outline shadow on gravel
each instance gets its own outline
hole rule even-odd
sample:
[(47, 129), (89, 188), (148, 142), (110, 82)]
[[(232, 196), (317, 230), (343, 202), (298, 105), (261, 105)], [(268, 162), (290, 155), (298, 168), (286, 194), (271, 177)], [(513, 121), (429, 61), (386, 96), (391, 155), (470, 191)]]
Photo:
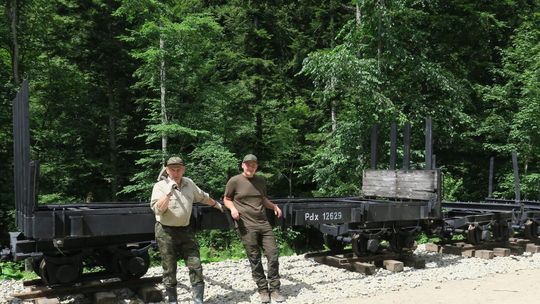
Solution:
[(467, 259), (467, 257), (456, 255), (436, 253), (428, 253), (424, 254), (417, 254), (416, 256), (424, 259), (426, 264), (426, 268), (438, 268), (453, 265), (458, 263), (462, 260)]
[(240, 291), (233, 288), (231, 284), (229, 284), (217, 281), (210, 278), (204, 278), (207, 282), (214, 285), (219, 286), (228, 291), (218, 296), (213, 296), (206, 298), (205, 303), (212, 304), (231, 304), (241, 302), (251, 302), (250, 297), (256, 292), (255, 289), (247, 291)]
[(292, 278), (292, 277), (286, 275), (281, 277), (283, 278), (293, 283), (294, 284), (286, 284), (282, 285), (281, 289), (282, 293), (288, 297), (289, 298), (297, 297), (299, 293), (303, 290), (316, 290), (311, 285), (304, 282), (300, 280)]
[[(228, 291), (220, 295), (215, 295), (205, 299), (205, 303), (212, 304), (234, 304), (240, 302), (251, 302), (251, 297), (256, 294), (256, 289), (245, 291), (240, 291), (233, 288), (232, 285), (207, 278), (206, 279), (208, 283), (219, 286)], [(302, 281), (285, 275), (280, 277), (291, 282), (294, 284), (282, 284), (281, 289), (282, 294), (287, 298), (287, 302), (294, 299), (303, 290), (316, 290), (311, 285), (303, 282)], [(255, 298), (255, 303), (258, 303), (258, 298)], [(321, 284), (325, 284), (325, 282), (321, 282)]]

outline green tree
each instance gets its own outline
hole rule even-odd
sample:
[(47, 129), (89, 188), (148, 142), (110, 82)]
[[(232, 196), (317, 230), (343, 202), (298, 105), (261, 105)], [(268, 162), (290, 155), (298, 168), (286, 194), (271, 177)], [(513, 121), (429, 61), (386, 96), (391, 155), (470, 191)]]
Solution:
[[(141, 197), (147, 197), (162, 162), (169, 154), (181, 154), (189, 163), (191, 154), (195, 159), (214, 156), (218, 150), (227, 153), (227, 149), (213, 150), (208, 147), (218, 148), (214, 143), (219, 142), (222, 128), (219, 110), (214, 109), (222, 101), (223, 87), (214, 77), (216, 66), (216, 54), (220, 44), (221, 28), (212, 16), (201, 11), (199, 2), (195, 1), (188, 3), (158, 3), (150, 1), (137, 2), (137, 10), (132, 10), (135, 1), (124, 1), (117, 14), (126, 16), (132, 23), (133, 30), (130, 36), (126, 36), (124, 40), (134, 45), (132, 56), (141, 63), (135, 72), (137, 79), (134, 88), (141, 94), (138, 103), (145, 111), (146, 121), (145, 131), (143, 135), (147, 148), (143, 149), (136, 163), (146, 168), (133, 176), (134, 184), (124, 188), (123, 193), (137, 192)], [(206, 162), (202, 169), (187, 173), (196, 180), (203, 179), (201, 187), (208, 185), (215, 190), (215, 182), (203, 180), (205, 170), (217, 169)], [(163, 137), (167, 139), (166, 149), (161, 145)], [(216, 163), (220, 169), (227, 169), (220, 167), (224, 163)], [(162, 98), (166, 89), (166, 100)], [(161, 77), (165, 71), (167, 76)]]
[(131, 167), (118, 164), (119, 147), (134, 135), (127, 129), (131, 114), (119, 110), (128, 110), (130, 105), (126, 100), (129, 96), (124, 88), (130, 83), (131, 66), (118, 38), (125, 26), (111, 15), (115, 4), (97, 1), (42, 1), (36, 0), (26, 5), (21, 15), (21, 51), (25, 59), (21, 64), (23, 73), (29, 77), (31, 85), (32, 130), (34, 157), (42, 160), (41, 201), (46, 202), (105, 200), (115, 200), (120, 177)]
[(11, 37), (9, 13), (11, 8), (8, 1), (0, 8), (1, 16), (5, 16), (5, 18), (0, 18), (0, 161), (0, 171), (2, 172), (0, 179), (0, 244), (7, 245), (8, 236), (7, 231), (9, 231), (12, 222), (10, 212), (14, 205), (13, 200), (13, 174), (12, 161), (13, 155), (12, 148), (11, 101), (14, 97), (14, 90), (15, 86), (13, 81), (12, 66), (12, 41)]
[[(519, 158), (523, 197), (534, 199), (540, 198), (540, 176), (538, 163), (540, 152), (540, 53), (540, 12), (538, 6), (536, 11), (523, 21), (520, 27), (515, 30), (510, 47), (502, 51), (503, 59), (503, 66), (495, 71), (496, 75), (502, 79), (501, 83), (488, 87), (483, 91), (485, 100), (491, 103), (492, 107), (481, 131), (492, 139), (486, 144), (485, 148), (497, 153), (505, 160), (514, 151), (518, 152)], [(497, 194), (508, 197), (514, 197), (513, 174), (510, 170), (510, 161), (500, 175), (501, 188)]]

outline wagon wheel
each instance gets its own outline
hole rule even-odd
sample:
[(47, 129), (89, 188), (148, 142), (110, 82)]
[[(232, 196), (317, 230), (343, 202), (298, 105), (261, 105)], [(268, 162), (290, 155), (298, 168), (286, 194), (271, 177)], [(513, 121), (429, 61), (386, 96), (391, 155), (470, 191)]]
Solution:
[(525, 238), (532, 240), (536, 240), (538, 237), (538, 231), (537, 233), (538, 227), (538, 223), (534, 221), (530, 220), (527, 220), (524, 227), (524, 232)]
[(504, 222), (496, 222), (491, 226), (493, 234), (494, 239), (497, 241), (504, 242), (508, 241), (509, 238), (511, 234), (511, 229), (506, 221), (502, 221)]
[(400, 253), (406, 249), (409, 249), (414, 247), (414, 236), (412, 235), (402, 234), (398, 233), (393, 233), (390, 238), (389, 243), (391, 252), (392, 251), (398, 253)]
[(150, 264), (150, 257), (147, 250), (127, 249), (122, 249), (118, 250), (115, 250), (111, 255), (105, 266), (108, 271), (118, 276), (122, 279), (125, 280), (142, 277), (147, 271)]
[(72, 283), (78, 280), (82, 274), (82, 261), (75, 259), (60, 259), (54, 258), (55, 262), (50, 261), (46, 257), (41, 260), (39, 267), (39, 274), (42, 280), (46, 285), (65, 284)]
[(131, 251), (131, 253), (127, 255), (122, 257), (118, 260), (119, 262), (121, 278), (125, 280), (128, 279), (139, 278), (143, 276), (147, 271), (150, 264), (150, 260), (149, 256), (148, 251), (139, 252)]
[(336, 237), (332, 235), (326, 234), (323, 235), (324, 244), (333, 252), (338, 252), (343, 250), (344, 248), (344, 243), (336, 239)]
[(41, 276), (40, 273), (40, 267), (41, 261), (44, 259), (41, 257), (34, 257), (29, 259), (31, 260), (30, 262), (32, 266), (32, 269), (35, 274), (39, 276)]
[(352, 249), (355, 255), (360, 256), (366, 255), (368, 252), (367, 248), (368, 246), (368, 239), (359, 235), (354, 235), (352, 238), (351, 242), (352, 246)]
[(482, 237), (482, 231), (480, 227), (474, 225), (470, 225), (467, 230), (467, 239), (469, 243), (475, 245), (479, 244), (482, 240), (481, 235)]

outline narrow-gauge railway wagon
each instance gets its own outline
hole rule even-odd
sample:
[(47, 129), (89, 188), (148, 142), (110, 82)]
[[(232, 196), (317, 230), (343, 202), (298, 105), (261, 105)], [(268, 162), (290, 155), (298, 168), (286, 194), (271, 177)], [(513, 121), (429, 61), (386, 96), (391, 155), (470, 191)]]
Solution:
[(415, 240), (420, 233), (434, 225), (439, 224), (440, 218), (440, 172), (436, 170), (367, 170), (364, 172), (363, 185), (364, 197), (303, 199), (287, 200), (275, 200), (281, 207), (284, 214), (283, 221), (285, 225), (293, 227), (302, 226), (313, 226), (323, 233), (325, 243), (331, 250), (338, 251), (342, 250), (345, 244), (351, 243), (353, 251), (358, 256), (379, 252), (381, 241), (388, 241), (390, 251), (400, 252), (413, 248)]
[[(146, 202), (56, 204), (42, 205), (37, 203), (36, 197), (39, 172), (39, 162), (30, 160), (30, 146), (28, 110), (28, 84), (25, 80), (13, 103), (13, 130), (14, 138), (16, 223), (19, 231), (11, 233), (11, 253), (16, 260), (31, 258), (36, 272), (47, 285), (66, 284), (81, 280), (83, 265), (99, 265), (104, 267), (107, 275), (124, 278), (141, 277), (149, 266), (148, 250), (154, 240), (154, 216)], [(409, 141), (406, 137), (406, 167), (402, 170), (368, 170), (364, 172), (363, 197), (275, 199), (283, 211), (283, 217), (279, 219), (271, 218), (275, 225), (286, 227), (312, 226), (321, 231), (328, 246), (333, 249), (341, 249), (345, 243), (351, 242), (355, 253), (359, 255), (377, 251), (381, 240), (387, 240), (393, 250), (400, 251), (411, 247), (417, 234), (427, 227), (440, 221), (440, 172), (436, 170), (412, 170), (408, 169), (408, 151)], [(191, 224), (196, 229), (229, 229), (234, 225), (229, 213), (222, 214), (210, 207), (197, 205), (193, 209)], [(377, 141), (372, 139), (372, 152)], [(431, 155), (431, 145), (426, 145)], [(395, 131), (393, 141), (395, 147)]]
[[(496, 240), (505, 240), (516, 231), (521, 234), (526, 238), (532, 240), (536, 240), (540, 234), (540, 202), (536, 201), (521, 200), (520, 184), (517, 153), (513, 151), (512, 156), (514, 175), (515, 198), (511, 200), (492, 198), (493, 186), (494, 157), (490, 158), (489, 175), (488, 196), (484, 201), (478, 202), (442, 202), (445, 217), (447, 222), (451, 222), (453, 227), (462, 227), (455, 230), (466, 230), (468, 242), (476, 244), (491, 237)], [(488, 226), (491, 226), (488, 231)]]
[(388, 170), (377, 170), (377, 158), (378, 126), (373, 127), (371, 135), (371, 169), (363, 171), (362, 188), (362, 197), (354, 199), (347, 199), (340, 203), (352, 209), (346, 221), (323, 222), (332, 214), (341, 214), (335, 211), (341, 204), (330, 204), (322, 208), (314, 204), (304, 205), (304, 210), (296, 213), (296, 217), (308, 224), (315, 225), (324, 235), (326, 245), (335, 251), (343, 248), (344, 243), (351, 243), (354, 253), (359, 256), (378, 252), (382, 240), (388, 242), (390, 251), (399, 252), (413, 248), (415, 240), (422, 231), (440, 231), (442, 226), (441, 215), (441, 172), (435, 169), (432, 152), (432, 126), (431, 119), (427, 118), (426, 122), (425, 137), (425, 169), (415, 170), (410, 170), (410, 143), (411, 127), (409, 123), (405, 124), (403, 138), (403, 166), (401, 170), (396, 169), (397, 141), (397, 124), (392, 124), (390, 132), (390, 158)]
[[(283, 211), (283, 217), (278, 219), (268, 212), (271, 223), (284, 227), (314, 227), (320, 231), (327, 246), (334, 251), (342, 250), (345, 244), (350, 243), (355, 254), (360, 256), (379, 252), (382, 240), (389, 243), (388, 249), (397, 252), (405, 251), (413, 247), (414, 241), (421, 232), (438, 233), (444, 236), (464, 232), (471, 241), (479, 242), (487, 238), (482, 233), (490, 230), (490, 235), (500, 239), (507, 239), (512, 212), (498, 210), (478, 213), (465, 212), (461, 215), (459, 208), (448, 207), (442, 213), (441, 190), (442, 173), (436, 169), (432, 152), (432, 139), (431, 120), (427, 119), (425, 133), (425, 169), (412, 171), (409, 167), (410, 143), (410, 124), (405, 125), (402, 170), (396, 169), (396, 124), (392, 125), (390, 144), (390, 162), (388, 170), (378, 170), (376, 165), (377, 129), (372, 132), (371, 147), (371, 169), (363, 172), (362, 197), (273, 199)], [(104, 267), (103, 276), (126, 278), (137, 278), (145, 274), (149, 266), (149, 249), (154, 242), (154, 230), (155, 218), (147, 202), (112, 202), (39, 205), (36, 198), (39, 176), (39, 162), (30, 160), (30, 148), (28, 98), (28, 82), (24, 81), (21, 90), (13, 101), (13, 116), (16, 223), (19, 231), (11, 233), (11, 255), (17, 260), (30, 258), (37, 273), (47, 285), (69, 284), (82, 280), (83, 266), (100, 266)], [(211, 207), (195, 204), (190, 223), (195, 230), (210, 229), (231, 229), (234, 225), (229, 212), (223, 214)]]
[(395, 168), (397, 151), (396, 144), (397, 139), (396, 124), (391, 125), (390, 163), (388, 170), (376, 170), (378, 126), (374, 127), (371, 136), (371, 169), (363, 171), (362, 187), (363, 197), (321, 198), (274, 200), (283, 209), (284, 217), (278, 223), (289, 227), (308, 226), (314, 227), (322, 233), (325, 243), (332, 251), (341, 251), (346, 244), (350, 243), (355, 254), (359, 256), (376, 253), (382, 248), (381, 244), (383, 240), (389, 244), (388, 249), (398, 253), (413, 248), (415, 240), (422, 231), (434, 232), (440, 231), (443, 224), (441, 216), (441, 170), (436, 170), (432, 161), (432, 139), (431, 121), (429, 118), (426, 122), (426, 169), (414, 170), (409, 169), (410, 155), (410, 124), (406, 123), (404, 131), (403, 167), (400, 171)]
[[(11, 243), (11, 253), (15, 260), (31, 258), (36, 273), (49, 285), (70, 283), (80, 279), (84, 265), (96, 265), (103, 266), (107, 275), (125, 278), (140, 277), (146, 273), (149, 265), (148, 249), (154, 241), (154, 216), (146, 202), (128, 202), (114, 203), (110, 202), (94, 203), (38, 205), (36, 197), (39, 173), (39, 162), (30, 160), (29, 114), (28, 105), (28, 82), (24, 81), (21, 90), (13, 101), (13, 132), (14, 136), (16, 225), (19, 231), (10, 233)], [(228, 227), (227, 219), (214, 209), (196, 205), (193, 212), (192, 224), (196, 227), (204, 227), (208, 229)]]

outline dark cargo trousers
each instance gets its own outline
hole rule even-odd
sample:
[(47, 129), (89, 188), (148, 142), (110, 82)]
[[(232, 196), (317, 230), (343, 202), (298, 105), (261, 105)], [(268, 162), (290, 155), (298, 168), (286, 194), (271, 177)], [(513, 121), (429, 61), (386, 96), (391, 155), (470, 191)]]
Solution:
[[(246, 252), (251, 268), (253, 280), (256, 282), (258, 291), (276, 290), (280, 290), (279, 262), (278, 261), (279, 251), (277, 247), (276, 240), (271, 227), (269, 223), (255, 227), (246, 227), (242, 225), (238, 225), (238, 231)], [(261, 246), (264, 250), (264, 252), (267, 259), (268, 277), (265, 276), (261, 258)]]
[(156, 241), (158, 245), (162, 261), (161, 262), (163, 270), (163, 283), (166, 288), (177, 287), (177, 281), (176, 275), (177, 267), (177, 261), (180, 257), (184, 260), (189, 270), (189, 274), (190, 282), (192, 286), (200, 284), (204, 284), (202, 269), (200, 258), (199, 246), (194, 233), (190, 227), (179, 227), (165, 226), (158, 222), (155, 224), (155, 231)]

